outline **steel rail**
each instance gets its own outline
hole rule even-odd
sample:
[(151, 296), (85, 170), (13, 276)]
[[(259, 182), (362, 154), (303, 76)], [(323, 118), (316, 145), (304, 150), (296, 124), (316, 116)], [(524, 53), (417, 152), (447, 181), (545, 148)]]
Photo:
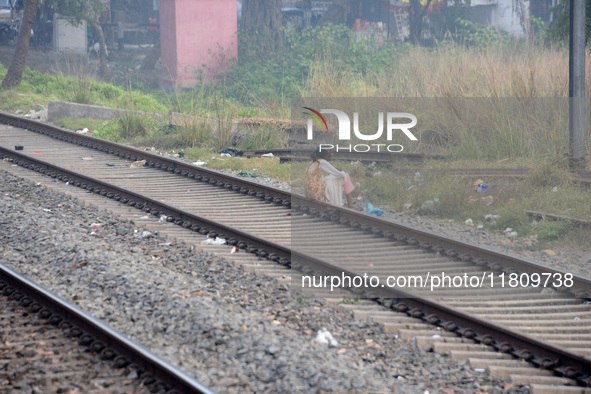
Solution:
[(0, 280), (4, 281), (11, 290), (5, 289), (12, 293), (18, 292), (31, 301), (38, 304), (60, 317), (52, 320), (65, 320), (92, 337), (101, 344), (103, 354), (109, 354), (109, 358), (114, 358), (116, 353), (123, 357), (129, 362), (136, 365), (140, 369), (165, 383), (169, 389), (179, 393), (198, 393), (209, 394), (214, 392), (181, 371), (94, 317), (59, 297), (0, 263)]
[[(482, 318), (436, 301), (424, 298), (419, 298), (411, 292), (389, 287), (362, 287), (348, 288), (354, 293), (361, 294), (399, 312), (403, 312), (412, 317), (421, 319), (430, 324), (441, 326), (447, 331), (455, 332), (462, 336), (492, 347), (501, 352), (510, 354), (545, 369), (551, 369), (563, 376), (577, 380), (579, 384), (591, 387), (591, 360), (569, 350)], [(315, 275), (327, 275), (356, 277), (356, 273), (293, 250), (292, 255), (292, 267), (301, 270), (305, 273)]]
[[(479, 266), (488, 266), (491, 270), (509, 273), (538, 273), (542, 272), (557, 273), (564, 273), (564, 272), (529, 260), (509, 255), (486, 248), (453, 239), (430, 232), (401, 224), (370, 216), (364, 213), (344, 208), (338, 208), (326, 203), (292, 195), (292, 208), (296, 211), (302, 210), (303, 212), (318, 215), (328, 220), (344, 224), (356, 229), (390, 239), (407, 243), (432, 252), (437, 252), (452, 258), (458, 258), (464, 261), (473, 263)], [(573, 274), (573, 287), (558, 289), (563, 291), (572, 292), (576, 298), (591, 298), (591, 280), (581, 276)]]
[[(334, 152), (334, 160), (344, 160), (348, 161), (353, 160), (384, 162), (389, 162), (405, 160), (411, 162), (420, 163), (427, 159), (438, 160), (443, 160), (447, 157), (440, 155), (433, 155), (413, 153), (393, 152), (379, 152), (375, 151), (361, 152), (348, 152), (342, 151), (340, 152)], [(294, 148), (291, 149), (248, 150), (239, 152), (239, 154), (248, 157), (258, 157), (267, 153), (272, 153), (276, 156), (280, 156), (280, 160), (287, 161), (285, 158), (296, 160), (308, 160), (315, 149), (303, 148)]]
[(205, 177), (209, 183), (214, 184), (221, 182), (225, 184), (231, 183), (233, 187), (252, 194), (264, 196), (268, 200), (289, 204), (290, 193), (286, 191), (236, 177), (217, 171), (193, 165), (177, 159), (163, 156), (150, 152), (109, 141), (63, 129), (55, 126), (20, 117), (0, 111), (0, 123), (29, 130), (66, 142), (115, 155), (133, 161), (146, 160), (147, 166), (190, 178)]
[[(387, 306), (404, 311), (411, 316), (419, 317), (485, 343), (490, 343), (501, 350), (508, 351), (569, 378), (576, 378), (581, 385), (591, 385), (590, 360), (584, 358), (580, 355), (501, 326), (489, 324), (488, 320), (475, 317), (449, 307), (430, 301), (418, 299), (404, 299), (411, 295), (391, 290), (383, 294), (372, 288), (365, 290), (369, 298), (378, 298)], [(495, 251), (454, 240), (425, 231), (371, 217), (365, 214), (293, 195), (289, 203), (294, 202), (292, 208), (329, 220), (350, 226), (355, 229), (403, 242), (479, 265), (510, 273), (515, 272), (561, 272), (531, 261), (505, 255)], [(301, 261), (307, 262), (308, 268), (303, 270), (313, 271), (315, 267), (322, 272), (333, 272), (328, 264), (284, 247), (283, 252), (291, 252), (291, 258), (280, 258), (265, 251), (259, 255), (275, 258), (288, 267), (294, 256)], [(591, 293), (591, 281), (582, 277), (573, 275), (574, 289), (560, 289), (572, 291), (579, 298), (589, 298)], [(170, 163), (176, 161), (131, 148), (133, 152), (147, 154), (160, 160), (161, 166), (170, 167)], [(221, 179), (228, 181), (232, 177), (215, 172), (219, 179), (209, 183), (219, 186), (229, 187)], [(45, 170), (26, 163), (24, 156), (18, 155), (24, 158), (20, 164), (40, 171)], [(267, 201), (278, 201), (268, 194), (257, 193)], [(63, 139), (71, 143), (70, 135), (75, 133), (64, 131)], [(263, 186), (264, 191), (273, 190), (284, 196), (287, 192)], [(247, 181), (239, 180), (251, 187), (262, 187)], [(247, 247), (248, 251), (258, 253), (259, 247)], [(183, 218), (171, 219), (177, 224), (183, 224)], [(174, 168), (165, 170), (183, 175)], [(15, 155), (15, 152), (5, 150), (7, 155)], [(144, 208), (143, 204), (134, 203), (137, 208)], [(339, 273), (343, 272), (343, 268), (333, 267)], [(105, 190), (100, 190), (100, 194), (109, 196)], [(203, 176), (199, 179), (195, 176), (197, 180), (205, 181), (207, 177)], [(139, 158), (124, 156), (131, 160)], [(191, 171), (195, 171), (195, 167), (190, 166)], [(205, 229), (207, 233), (211, 234), (211, 230)], [(230, 185), (229, 188), (240, 191)], [(296, 260), (295, 266), (301, 266)], [(268, 240), (258, 239), (263, 243)], [(34, 160), (27, 156), (26, 160)], [(146, 209), (153, 210), (149, 205)]]
[[(590, 384), (591, 361), (575, 353), (491, 322), (446, 305), (431, 300), (415, 298), (412, 293), (390, 288), (371, 288), (352, 289), (356, 292), (363, 292), (366, 297), (378, 300), (385, 305), (416, 318), (420, 318), (432, 324), (440, 325), (446, 329), (529, 361), (541, 367), (552, 369), (563, 376), (576, 379), (582, 384)], [(211, 226), (210, 235), (215, 231), (225, 231), (230, 237), (235, 236), (230, 242), (260, 256), (269, 258), (307, 273), (314, 272), (336, 275), (355, 275), (353, 273), (313, 257), (247, 234), (187, 213), (177, 211), (173, 208), (130, 192), (126, 192), (121, 189), (93, 179), (70, 172), (26, 156), (0, 148), (0, 156), (10, 158), (18, 165), (41, 172), (65, 182), (70, 182), (81, 187), (86, 181), (86, 189), (106, 197), (116, 192), (120, 194), (121, 199), (129, 197), (127, 203), (139, 209), (155, 209), (150, 204), (154, 203), (157, 210), (156, 216), (164, 212), (180, 215), (173, 222), (182, 225), (189, 216), (191, 220), (204, 220), (207, 226)], [(332, 221), (345, 222), (356, 228), (393, 239), (406, 241), (410, 244), (418, 244), (420, 237), (426, 237), (426, 232), (372, 218), (360, 213), (344, 209), (339, 210), (327, 204), (306, 200), (306, 206), (297, 203), (292, 207), (296, 210), (303, 210), (322, 217), (319, 209), (324, 209)], [(414, 241), (405, 234), (403, 240), (398, 233), (388, 231), (398, 226), (398, 231), (411, 231), (418, 238)], [(431, 238), (443, 242), (447, 239), (430, 233)], [(272, 255), (265, 251), (278, 249), (283, 254)], [(255, 237), (259, 249), (245, 242), (251, 242)], [(457, 254), (442, 250), (447, 255), (457, 257)], [(464, 244), (466, 251), (470, 252), (471, 245)], [(590, 281), (576, 277), (574, 281)], [(497, 253), (479, 248), (488, 253)], [(309, 207), (316, 204), (316, 208)]]
[[(107, 152), (132, 160), (146, 159), (148, 165), (166, 171), (237, 191), (288, 206), (290, 205), (291, 196), (289, 192), (235, 177), (216, 171), (194, 166), (172, 158), (168, 158), (138, 149), (73, 132), (50, 125), (0, 112), (0, 122), (38, 132), (68, 142)], [(500, 269), (510, 273), (515, 272), (532, 273), (541, 271), (556, 273), (561, 272), (534, 262), (509, 256), (487, 249), (464, 243), (421, 230), (375, 218), (343, 208), (338, 208), (316, 201), (300, 198), (306, 206), (322, 210), (339, 211), (345, 221), (352, 221), (360, 226), (378, 227), (381, 232), (393, 235), (399, 239), (408, 238), (411, 244), (415, 244), (452, 257), (456, 256), (479, 265), (487, 265), (494, 270)], [(574, 295), (580, 298), (589, 298), (591, 293), (590, 280), (576, 276), (575, 281), (578, 290)], [(411, 237), (405, 237), (402, 233), (410, 233)]]
[(266, 257), (283, 265), (289, 265), (291, 251), (288, 247), (275, 243), (261, 237), (249, 234), (239, 229), (218, 223), (210, 219), (187, 212), (153, 199), (108, 183), (86, 176), (71, 171), (6, 149), (0, 146), (0, 158), (11, 160), (16, 164), (75, 186), (80, 187), (89, 191), (142, 210), (147, 213), (157, 217), (165, 215), (168, 221), (208, 236), (227, 238), (229, 244), (256, 254), (261, 257)]

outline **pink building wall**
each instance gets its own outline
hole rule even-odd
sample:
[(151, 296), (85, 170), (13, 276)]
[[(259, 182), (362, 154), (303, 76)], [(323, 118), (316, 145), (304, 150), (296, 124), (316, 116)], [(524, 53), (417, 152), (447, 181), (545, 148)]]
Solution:
[(198, 71), (202, 70), (209, 76), (214, 75), (216, 71), (223, 69), (230, 58), (237, 56), (237, 0), (160, 0), (160, 29), (162, 69), (161, 85), (166, 88), (175, 85), (183, 87), (191, 87), (196, 84)]

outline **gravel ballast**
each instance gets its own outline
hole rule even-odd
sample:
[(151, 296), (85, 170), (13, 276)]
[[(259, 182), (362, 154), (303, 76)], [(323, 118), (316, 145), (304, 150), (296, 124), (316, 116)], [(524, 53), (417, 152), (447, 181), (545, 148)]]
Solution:
[[(72, 200), (0, 171), (0, 254), (2, 262), (100, 319), (218, 392), (415, 392), (451, 390), (455, 392), (527, 392), (526, 388), (508, 385), (504, 381), (473, 369), (465, 362), (457, 363), (444, 356), (417, 348), (413, 343), (399, 340), (394, 335), (383, 333), (377, 323), (354, 322), (351, 313), (339, 306), (325, 305), (321, 300), (297, 298), (274, 280), (248, 273), (221, 258), (195, 252), (185, 244), (172, 244), (156, 235), (146, 238), (135, 237), (144, 230), (131, 222), (113, 217), (107, 212), (79, 205)], [(313, 342), (318, 329), (327, 329), (340, 344), (331, 348)]]

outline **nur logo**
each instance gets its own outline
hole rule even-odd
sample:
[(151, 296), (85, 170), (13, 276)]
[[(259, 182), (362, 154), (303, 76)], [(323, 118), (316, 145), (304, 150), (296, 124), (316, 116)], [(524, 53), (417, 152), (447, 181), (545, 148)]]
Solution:
[[(349, 116), (343, 111), (335, 109), (322, 109), (318, 111), (308, 107), (302, 107), (311, 112), (302, 112), (310, 117), (307, 122), (307, 140), (313, 140), (313, 120), (317, 123), (320, 128), (324, 125), (325, 130), (329, 131), (328, 124), (322, 114), (331, 114), (336, 116), (338, 121), (338, 140), (351, 140), (351, 121)], [(410, 130), (417, 124), (417, 118), (413, 114), (400, 112), (386, 112), (386, 139), (392, 142), (392, 137), (395, 130), (399, 130), (403, 132), (409, 140), (414, 141), (418, 140)], [(380, 139), (384, 132), (384, 112), (378, 112), (378, 130), (373, 134), (363, 134), (359, 129), (359, 112), (353, 112), (353, 130), (354, 134), (359, 140), (368, 141), (374, 141)], [(362, 152), (368, 151), (372, 148), (366, 144), (359, 144), (351, 146), (339, 148), (343, 150)], [(399, 144), (387, 145), (387, 150), (391, 152), (402, 152), (403, 146)], [(329, 144), (320, 144), (320, 149), (331, 149), (336, 147)], [(386, 146), (386, 144), (370, 144), (376, 148), (379, 153), (381, 146)], [(402, 119), (410, 120), (410, 122), (402, 123), (398, 122)], [(335, 151), (339, 151), (338, 144)]]

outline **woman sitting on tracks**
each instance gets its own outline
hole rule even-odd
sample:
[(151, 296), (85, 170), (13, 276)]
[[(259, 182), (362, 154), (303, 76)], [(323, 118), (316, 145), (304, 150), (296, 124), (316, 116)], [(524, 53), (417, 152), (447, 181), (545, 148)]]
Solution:
[(352, 201), (351, 192), (355, 189), (347, 173), (336, 168), (329, 163), (332, 158), (332, 150), (316, 150), (311, 156), (313, 161), (307, 168), (305, 174), (304, 188), (306, 197), (325, 202), (341, 207), (343, 205), (342, 192), (344, 191), (346, 195), (348, 208), (353, 209), (354, 207)]

